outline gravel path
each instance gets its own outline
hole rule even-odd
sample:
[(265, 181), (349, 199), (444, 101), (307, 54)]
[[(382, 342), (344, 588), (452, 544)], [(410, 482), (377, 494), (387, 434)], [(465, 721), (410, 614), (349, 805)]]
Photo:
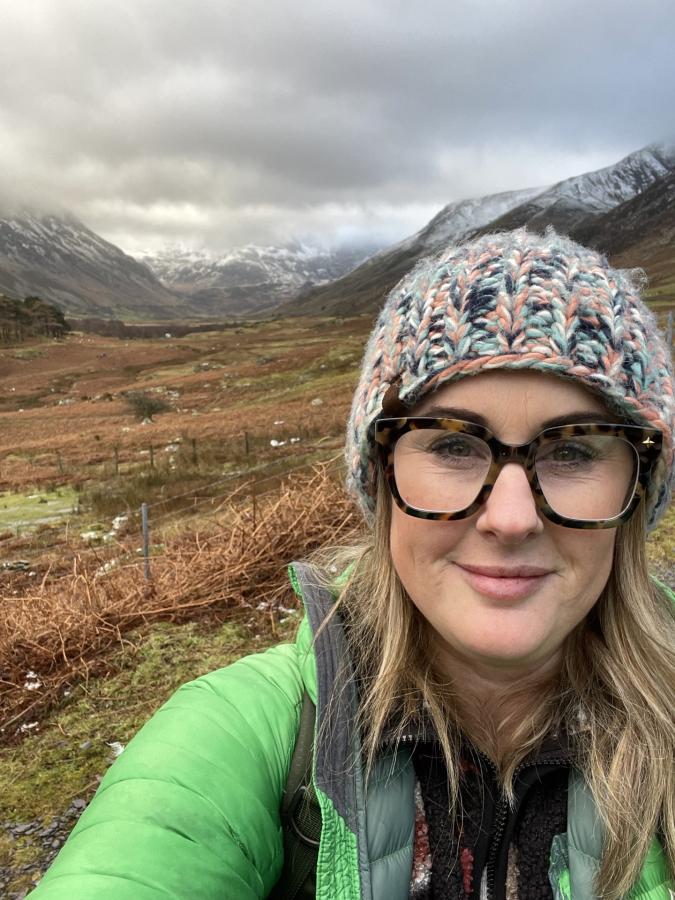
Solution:
[[(45, 825), (41, 819), (25, 822), (15, 822), (5, 821), (1, 823), (2, 833), (26, 848), (37, 848), (34, 861), (12, 868), (0, 866), (0, 896), (6, 900), (22, 900), (32, 890), (55, 857), (86, 806), (86, 801), (78, 798), (74, 800), (62, 815), (54, 817), (49, 825)], [(7, 890), (9, 883), (20, 877), (30, 877), (32, 886), (17, 892)]]

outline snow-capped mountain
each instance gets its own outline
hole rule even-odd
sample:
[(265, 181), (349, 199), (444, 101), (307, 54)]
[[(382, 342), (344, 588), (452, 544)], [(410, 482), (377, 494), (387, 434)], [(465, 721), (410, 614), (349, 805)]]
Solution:
[(653, 144), (634, 152), (613, 165), (563, 181), (538, 198), (540, 203), (546, 203), (548, 198), (563, 197), (584, 206), (593, 208), (600, 212), (605, 212), (643, 192), (658, 180), (675, 170), (675, 144)]
[(192, 303), (206, 313), (214, 314), (250, 312), (273, 308), (296, 294), (303, 286), (327, 283), (349, 272), (380, 247), (372, 245), (354, 248), (346, 247), (332, 250), (294, 242), (279, 247), (248, 245), (234, 249), (221, 256), (213, 256), (205, 252), (182, 247), (169, 247), (158, 253), (140, 253), (138, 259), (152, 270), (158, 279), (169, 289), (189, 296)]
[(437, 248), (453, 241), (458, 241), (468, 234), (497, 218), (512, 209), (526, 203), (541, 194), (543, 188), (539, 187), (505, 192), (457, 201), (446, 206), (417, 233), (386, 251), (407, 249), (413, 247), (423, 252), (432, 252)]
[(675, 279), (675, 170), (636, 196), (600, 216), (595, 217), (574, 233), (577, 239), (608, 254), (617, 266), (629, 268), (637, 266), (646, 270), (649, 277), (649, 289), (653, 296), (672, 296)]
[(419, 231), (393, 246), (377, 252), (347, 275), (325, 286), (306, 288), (283, 308), (291, 312), (321, 312), (344, 307), (344, 312), (351, 310), (358, 312), (378, 307), (387, 292), (412, 266), (420, 258), (453, 241), (458, 241), (471, 232), (516, 206), (526, 203), (543, 191), (541, 187), (505, 192), (462, 200), (448, 204)]
[[(377, 309), (388, 291), (416, 261), (450, 242), (456, 242), (478, 233), (524, 226), (539, 231), (550, 225), (606, 250), (620, 252), (623, 265), (645, 265), (650, 275), (648, 248), (659, 247), (654, 257), (659, 279), (675, 275), (675, 259), (671, 262), (675, 229), (672, 187), (675, 173), (675, 143), (650, 145), (603, 169), (570, 178), (548, 187), (531, 188), (456, 201), (445, 206), (422, 230), (384, 251), (373, 245), (330, 250), (296, 242), (278, 247), (243, 246), (218, 257), (180, 247), (134, 259), (71, 216), (28, 213), (0, 218), (0, 292), (17, 299), (36, 294), (72, 315), (130, 319), (176, 319), (199, 316), (210, 318), (249, 314), (279, 308), (281, 312), (352, 314)], [(630, 249), (640, 246), (633, 262)]]
[(147, 267), (92, 231), (71, 215), (43, 215), (28, 212), (0, 219), (0, 291), (16, 298), (35, 295), (54, 303), (70, 315), (95, 315), (118, 318), (156, 317), (169, 318), (187, 314), (185, 300), (163, 286)]
[(536, 231), (542, 231), (549, 225), (573, 235), (582, 228), (588, 230), (591, 222), (635, 198), (651, 188), (656, 188), (675, 171), (675, 144), (653, 144), (633, 153), (611, 166), (567, 179), (549, 187), (510, 192), (455, 202), (445, 207), (419, 232), (394, 246), (383, 250), (344, 277), (328, 285), (307, 290), (283, 308), (289, 312), (321, 312), (356, 313), (378, 309), (388, 292), (419, 259), (450, 243), (483, 233), (525, 226)]
[(490, 229), (510, 228), (526, 226), (538, 231), (550, 223), (560, 231), (571, 232), (591, 215), (601, 215), (642, 193), (662, 178), (675, 171), (675, 144), (650, 144), (610, 166), (564, 180), (543, 191), (529, 201), (522, 203), (490, 222)]

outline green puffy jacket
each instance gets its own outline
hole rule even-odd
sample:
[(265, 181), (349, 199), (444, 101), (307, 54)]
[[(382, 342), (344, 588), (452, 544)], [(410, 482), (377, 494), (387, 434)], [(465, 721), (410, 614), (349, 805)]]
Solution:
[[(258, 900), (269, 895), (282, 870), (283, 844), (279, 809), (298, 729), (303, 694), (306, 689), (317, 706), (317, 743), (314, 778), (323, 819), (317, 874), (317, 897), (321, 900), (408, 900), (414, 827), (414, 771), (407, 752), (383, 758), (366, 791), (354, 721), (355, 688), (343, 664), (346, 655), (345, 638), (336, 619), (312, 640), (332, 601), (330, 594), (312, 583), (310, 569), (299, 564), (290, 574), (307, 607), (296, 641), (244, 659), (183, 686), (140, 731), (106, 775), (96, 795), (38, 888), (30, 896), (32, 900)], [(585, 786), (577, 779), (571, 784), (567, 833), (553, 840), (551, 872), (556, 900), (593, 900), (591, 885), (599, 854), (595, 812)], [(654, 840), (631, 900), (670, 900), (667, 869), (662, 850)], [(325, 719), (328, 700), (336, 690), (330, 721)]]

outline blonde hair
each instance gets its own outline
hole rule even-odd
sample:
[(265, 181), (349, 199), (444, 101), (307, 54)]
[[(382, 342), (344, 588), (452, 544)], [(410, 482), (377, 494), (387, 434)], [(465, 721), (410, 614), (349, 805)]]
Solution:
[[(409, 599), (394, 570), (389, 549), (391, 502), (388, 490), (380, 489), (377, 495), (374, 529), (357, 545), (320, 552), (313, 560), (321, 576), (339, 592), (336, 606), (344, 620), (361, 691), (359, 718), (367, 773), (371, 768), (384, 732), (395, 723), (394, 740), (415, 724), (422, 708), (436, 732), (447, 766), (450, 806), (460, 817), (458, 744), (462, 730), (496, 762), (506, 796), (512, 799), (515, 767), (561, 724), (574, 735), (581, 769), (591, 789), (605, 829), (603, 856), (596, 885), (600, 896), (613, 900), (626, 894), (637, 879), (653, 834), (660, 834), (671, 872), (675, 872), (675, 653), (675, 619), (672, 602), (649, 578), (645, 551), (643, 506), (618, 530), (611, 576), (590, 615), (565, 640), (561, 670), (537, 687), (541, 701), (524, 722), (512, 701), (532, 691), (533, 681), (509, 687), (508, 697), (498, 698), (501, 715), (494, 728), (466, 717), (452, 683), (434, 668), (431, 627)], [(344, 572), (351, 565), (349, 578), (336, 589), (334, 572)]]

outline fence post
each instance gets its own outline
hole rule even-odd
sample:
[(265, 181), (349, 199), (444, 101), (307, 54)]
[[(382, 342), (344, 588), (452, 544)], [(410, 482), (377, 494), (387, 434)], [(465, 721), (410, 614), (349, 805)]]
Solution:
[(192, 438), (192, 461), (193, 465), (197, 466), (197, 442), (196, 438)]
[(151, 576), (149, 558), (149, 536), (148, 513), (148, 504), (143, 501), (141, 508), (142, 527), (143, 537), (144, 574), (145, 580), (150, 580)]
[(118, 476), (119, 474), (119, 453), (118, 448), (116, 445), (114, 448), (114, 457), (115, 475)]
[(672, 354), (673, 336), (673, 312), (671, 309), (668, 313), (667, 322), (667, 331), (666, 329), (667, 342), (669, 349)]
[(245, 454), (248, 461), (249, 453), (250, 455), (249, 439), (248, 432), (244, 430), (244, 440)]
[(152, 444), (150, 444), (149, 451), (150, 467), (154, 469), (154, 448)]

